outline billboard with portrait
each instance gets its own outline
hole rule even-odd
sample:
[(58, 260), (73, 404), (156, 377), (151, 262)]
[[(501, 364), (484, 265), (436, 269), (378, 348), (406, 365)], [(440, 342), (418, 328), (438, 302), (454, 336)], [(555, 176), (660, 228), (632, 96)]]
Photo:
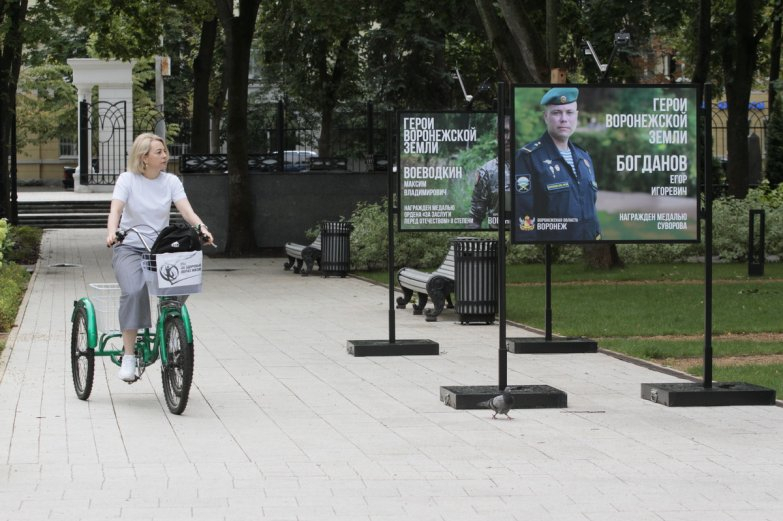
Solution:
[(694, 242), (699, 240), (698, 144), (698, 90), (696, 85), (533, 85), (513, 87), (513, 131), (512, 243), (648, 242)]
[[(491, 229), (497, 226), (497, 206), (499, 189), (498, 146), (498, 118), (495, 112), (400, 112), (398, 116), (399, 144), (399, 231), (448, 230), (452, 231)], [(510, 155), (507, 155), (505, 186), (509, 189)]]

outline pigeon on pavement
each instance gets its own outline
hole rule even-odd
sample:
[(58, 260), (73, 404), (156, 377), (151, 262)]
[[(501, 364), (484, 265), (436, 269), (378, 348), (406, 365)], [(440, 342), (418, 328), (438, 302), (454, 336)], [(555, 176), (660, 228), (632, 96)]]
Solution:
[(506, 387), (502, 394), (494, 397), (490, 400), (478, 403), (478, 406), (482, 407), (486, 407), (494, 411), (492, 419), (496, 419), (497, 414), (505, 414), (507, 418), (512, 419), (508, 414), (508, 411), (512, 408), (514, 401), (513, 395), (511, 393), (512, 387)]

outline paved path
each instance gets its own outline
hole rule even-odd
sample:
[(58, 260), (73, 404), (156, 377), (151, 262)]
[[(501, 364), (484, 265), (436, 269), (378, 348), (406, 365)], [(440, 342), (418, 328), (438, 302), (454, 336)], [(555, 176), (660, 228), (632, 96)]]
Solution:
[[(73, 300), (85, 294), (88, 282), (113, 281), (109, 251), (102, 245), (102, 230), (46, 230), (42, 254), (8, 346), (0, 358), (0, 520), (261, 520), (462, 521), (521, 520), (584, 521), (775, 520), (783, 519), (783, 407), (669, 408), (640, 399), (640, 383), (676, 381), (670, 376), (601, 354), (508, 356), (509, 384), (547, 384), (569, 393), (567, 409), (514, 410), (512, 420), (492, 420), (488, 411), (456, 411), (438, 401), (442, 385), (490, 385), (497, 382), (497, 326), (459, 326), (452, 311), (445, 311), (438, 323), (428, 323), (407, 311), (397, 311), (397, 338), (430, 338), (441, 343), (441, 356), (357, 358), (346, 354), (346, 339), (386, 339), (388, 314), (387, 289), (353, 278), (300, 277), (282, 270), (282, 259), (211, 259), (206, 262), (205, 292), (190, 299), (196, 338), (196, 373), (189, 406), (182, 417), (167, 413), (156, 366), (149, 369), (142, 380), (130, 386), (116, 379), (116, 368), (98, 359), (93, 396), (85, 403), (74, 396), (68, 360), (69, 316)], [(530, 334), (509, 326), (509, 337)]]

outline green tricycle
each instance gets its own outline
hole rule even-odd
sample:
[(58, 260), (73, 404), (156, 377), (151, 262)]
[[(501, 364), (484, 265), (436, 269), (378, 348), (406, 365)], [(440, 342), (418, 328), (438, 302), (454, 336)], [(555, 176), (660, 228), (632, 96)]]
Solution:
[[(162, 273), (170, 274), (178, 269), (178, 265), (171, 265), (163, 256), (172, 254), (152, 254), (142, 235), (132, 227), (125, 231), (118, 231), (117, 236), (120, 243), (131, 230), (139, 236), (149, 252), (142, 255), (142, 266), (150, 295), (157, 296), (157, 319), (154, 325), (154, 333), (149, 327), (138, 331), (135, 347), (135, 355), (137, 359), (136, 380), (140, 378), (147, 366), (154, 364), (160, 357), (163, 390), (168, 408), (173, 414), (181, 414), (186, 408), (194, 371), (194, 357), (193, 336), (190, 315), (184, 302), (186, 295), (201, 292), (201, 251), (190, 252), (189, 272), (198, 271), (198, 283), (185, 285), (176, 287), (161, 281), (158, 275)], [(120, 331), (117, 322), (120, 293), (119, 283), (90, 283), (91, 295), (75, 301), (71, 318), (72, 328), (70, 347), (71, 368), (76, 395), (82, 400), (87, 400), (92, 392), (96, 356), (107, 356), (117, 366), (121, 365), (123, 351)], [(109, 341), (120, 338), (119, 347), (112, 346)]]

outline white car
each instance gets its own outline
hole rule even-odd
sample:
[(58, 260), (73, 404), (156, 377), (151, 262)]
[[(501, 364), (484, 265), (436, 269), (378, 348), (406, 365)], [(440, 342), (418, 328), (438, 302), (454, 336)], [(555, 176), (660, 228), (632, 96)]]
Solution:
[(318, 154), (311, 150), (285, 150), (283, 153), (283, 158), (284, 162), (283, 169), (285, 171), (304, 171), (309, 169), (310, 163), (310, 159), (317, 156)]

